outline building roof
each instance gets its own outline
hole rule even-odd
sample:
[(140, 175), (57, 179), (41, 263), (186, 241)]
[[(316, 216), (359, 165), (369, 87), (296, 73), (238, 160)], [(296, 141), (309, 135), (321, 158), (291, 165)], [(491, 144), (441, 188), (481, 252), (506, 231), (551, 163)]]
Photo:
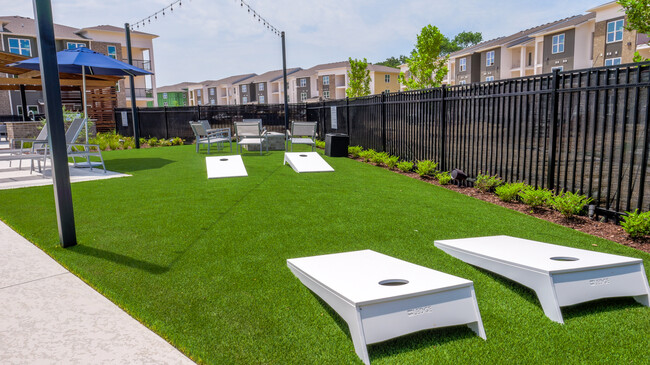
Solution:
[(251, 74), (245, 74), (233, 76), (217, 80), (207, 80), (203, 82), (206, 87), (219, 86), (219, 85), (228, 84), (233, 84), (252, 78), (250, 77), (258, 76), (254, 73), (249, 73)]
[[(19, 16), (0, 16), (0, 32), (26, 36), (36, 37), (37, 34), (35, 21), (31, 18)], [(82, 40), (90, 40), (78, 34), (79, 29), (58, 24), (54, 24), (55, 39)]]
[(186, 82), (176, 84), (159, 87), (157, 87), (157, 93), (166, 92), (179, 92), (186, 91), (188, 86), (194, 83)]
[[(252, 78), (248, 78), (244, 80), (233, 83), (235, 84), (248, 83), (252, 83), (271, 82), (283, 77), (283, 70), (281, 69), (279, 70), (269, 71), (260, 75), (255, 76)], [(299, 68), (293, 68), (287, 69), (287, 76), (301, 70), (303, 69)]]
[[(313, 67), (318, 67), (317, 71), (330, 69), (341, 68), (349, 68), (350, 66), (349, 61), (340, 61), (342, 62), (337, 62), (325, 64), (318, 65)], [(399, 69), (381, 65), (375, 65), (368, 63), (368, 70), (375, 72), (381, 72), (400, 73)]]
[[(87, 27), (86, 27), (79, 29), (80, 32), (92, 30), (101, 31), (115, 32), (120, 33), (124, 33), (125, 29), (122, 27), (118, 27), (110, 25), (97, 25), (99, 26)], [(157, 38), (159, 36), (158, 35), (137, 31), (131, 31), (131, 34), (135, 34), (139, 35), (148, 36), (153, 38)]]
[(559, 31), (563, 29), (570, 28), (577, 26), (586, 22), (596, 17), (596, 13), (589, 13), (588, 14), (576, 16), (567, 19), (563, 22), (559, 22), (551, 26), (540, 30), (530, 35), (537, 36), (554, 32)]
[(603, 9), (604, 8), (605, 8), (617, 5), (620, 6), (620, 4), (618, 4), (618, 1), (610, 1), (597, 6), (587, 10), (587, 12), (595, 12)]

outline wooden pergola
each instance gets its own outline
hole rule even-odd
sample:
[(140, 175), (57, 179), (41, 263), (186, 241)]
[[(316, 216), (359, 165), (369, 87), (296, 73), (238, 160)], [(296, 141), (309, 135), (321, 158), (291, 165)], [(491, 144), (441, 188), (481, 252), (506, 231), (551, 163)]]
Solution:
[[(116, 76), (94, 75), (86, 75), (86, 83), (88, 110), (89, 118), (95, 119), (98, 131), (114, 128), (113, 111), (117, 104), (116, 83), (123, 78)], [(5, 66), (9, 64), (30, 58), (20, 55), (0, 51), (0, 74), (5, 73), (15, 77), (0, 77), (0, 90), (20, 90), (25, 119), (27, 114), (25, 90), (42, 90), (41, 73), (37, 71)], [(82, 74), (59, 73), (59, 79), (62, 91), (75, 91), (79, 93), (77, 101), (81, 106)]]

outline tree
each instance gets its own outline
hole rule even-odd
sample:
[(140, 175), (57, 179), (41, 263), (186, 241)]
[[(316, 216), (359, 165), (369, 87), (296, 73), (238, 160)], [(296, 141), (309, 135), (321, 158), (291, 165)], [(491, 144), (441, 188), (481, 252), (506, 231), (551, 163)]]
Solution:
[(357, 97), (369, 95), (371, 93), (370, 88), (370, 72), (367, 67), (367, 61), (365, 57), (363, 60), (358, 60), (350, 58), (349, 57), (350, 69), (347, 73), (349, 81), (348, 87), (346, 90), (346, 97)]
[(446, 38), (435, 26), (428, 25), (423, 28), (417, 38), (416, 45), (406, 63), (408, 64), (410, 74), (408, 79), (402, 71), (399, 76), (399, 81), (409, 89), (417, 89), (437, 87), (441, 86), (442, 80), (448, 71), (446, 65), (449, 55), (441, 55), (441, 48)]
[(403, 55), (400, 55), (399, 58), (391, 57), (387, 58), (386, 60), (382, 62), (376, 63), (376, 65), (381, 65), (389, 67), (399, 68), (399, 66), (405, 63), (406, 63), (407, 57)]
[[(619, 0), (618, 2), (623, 8), (627, 16), (627, 30), (635, 30), (639, 33), (650, 34), (650, 0)], [(647, 59), (644, 60), (638, 52), (636, 52), (633, 61), (638, 62), (647, 61)]]
[(444, 38), (445, 39), (441, 48), (441, 54), (445, 55), (468, 47), (480, 43), (482, 40), (482, 33), (478, 32), (472, 32), (464, 31), (456, 35), (453, 39)]

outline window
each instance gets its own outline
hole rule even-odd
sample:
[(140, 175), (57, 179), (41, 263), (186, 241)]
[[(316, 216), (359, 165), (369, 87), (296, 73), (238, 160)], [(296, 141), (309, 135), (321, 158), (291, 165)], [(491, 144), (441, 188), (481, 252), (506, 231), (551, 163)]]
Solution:
[(247, 85), (242, 85), (241, 88), (242, 88), (242, 92), (247, 92)]
[(466, 71), (466, 58), (461, 58), (459, 61), (459, 71), (462, 72)]
[(623, 35), (624, 19), (613, 21), (607, 23), (607, 43), (622, 41)]
[(387, 74), (385, 76), (385, 83), (390, 83), (390, 76), (391, 75)]
[(209, 94), (212, 96), (216, 95), (215, 94), (215, 90), (214, 88), (210, 88), (209, 90)]
[(168, 94), (166, 93), (167, 92), (163, 93), (163, 99), (167, 99), (168, 98)]
[(620, 65), (622, 60), (621, 57), (617, 57), (619, 58), (614, 58), (606, 59), (605, 62), (605, 66), (609, 66)]
[(554, 35), (552, 38), (552, 54), (563, 53), (564, 51), (565, 34), (560, 34), (558, 35)]
[(168, 102), (165, 101), (163, 104), (166, 108), (168, 106)]
[(528, 55), (528, 61), (527, 65), (530, 66), (532, 66), (532, 52), (529, 52)]
[(485, 80), (486, 82), (493, 81), (494, 81), (494, 76), (487, 76)]
[(305, 102), (307, 99), (307, 93), (306, 91), (302, 91), (300, 97), (302, 102)]
[[(39, 114), (38, 106), (34, 105), (28, 105), (28, 115), (31, 114)], [(17, 105), (17, 109), (18, 115), (22, 115), (23, 109), (22, 110), (22, 105)]]
[(329, 76), (323, 76), (322, 81), (323, 81), (323, 85), (329, 85)]
[(215, 105), (216, 103), (215, 99), (210, 99), (210, 103), (211, 105)]
[(67, 42), (67, 49), (74, 49), (82, 47), (86, 47), (86, 44), (82, 43), (71, 42)]
[(486, 55), (486, 66), (488, 67), (493, 65), (494, 64), (495, 52), (496, 51), (488, 51)]
[(9, 47), (9, 52), (11, 53), (18, 54), (26, 56), (31, 57), (31, 43), (29, 39), (24, 39), (10, 38), (8, 39)]
[(552, 71), (556, 70), (557, 68), (560, 72), (563, 71), (563, 66), (555, 66), (557, 67), (552, 67), (551, 70)]
[(120, 89), (120, 85), (119, 81), (118, 81), (115, 86), (116, 92), (120, 92), (121, 91)]
[(202, 90), (201, 89), (197, 89), (196, 92), (197, 96), (201, 97), (199, 96), (201, 96), (201, 92)]
[(114, 46), (107, 46), (107, 50), (108, 56), (114, 59), (117, 59), (116, 47)]
[(264, 91), (264, 83), (260, 83), (259, 85), (258, 83), (258, 90), (260, 91)]
[(465, 85), (466, 84), (466, 80), (461, 80), (459, 83), (459, 85)]
[(391, 92), (390, 89), (386, 89), (384, 92), (388, 94), (389, 93)]
[(306, 80), (306, 78), (302, 78), (301, 80), (300, 78), (300, 87), (305, 87), (306, 85), (307, 78)]
[(242, 99), (242, 103), (244, 104), (248, 103), (248, 98), (247, 96), (243, 96)]
[(323, 96), (325, 99), (329, 99), (330, 97), (330, 93), (329, 91), (325, 91), (323, 92)]
[(260, 95), (259, 98), (259, 102), (260, 104), (264, 104), (265, 102), (265, 97), (262, 95)]

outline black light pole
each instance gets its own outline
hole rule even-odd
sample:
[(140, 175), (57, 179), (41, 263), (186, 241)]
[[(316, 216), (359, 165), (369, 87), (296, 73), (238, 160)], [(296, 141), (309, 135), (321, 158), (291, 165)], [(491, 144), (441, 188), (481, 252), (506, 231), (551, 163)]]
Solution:
[(286, 61), (285, 38), (285, 33), (283, 30), (281, 33), (282, 47), (283, 65), (284, 97), (284, 111), (285, 129), (289, 129), (288, 112), (288, 104), (287, 81), (287, 76)]
[(48, 130), (48, 141), (52, 151), (52, 168), (53, 186), (60, 243), (63, 248), (77, 245), (69, 172), (62, 108), (60, 86), (56, 51), (51, 4), (50, 0), (33, 0), (34, 13), (36, 22), (41, 76)]
[[(136, 101), (134, 79), (134, 75), (129, 75), (130, 85), (131, 102), (132, 106), (132, 116), (134, 132), (135, 145), (136, 149), (140, 149), (139, 132), (139, 124), (138, 117), (136, 109)], [(130, 27), (129, 23), (125, 23), (125, 28), (127, 51), (128, 63), (133, 66), (131, 43), (130, 31)]]

